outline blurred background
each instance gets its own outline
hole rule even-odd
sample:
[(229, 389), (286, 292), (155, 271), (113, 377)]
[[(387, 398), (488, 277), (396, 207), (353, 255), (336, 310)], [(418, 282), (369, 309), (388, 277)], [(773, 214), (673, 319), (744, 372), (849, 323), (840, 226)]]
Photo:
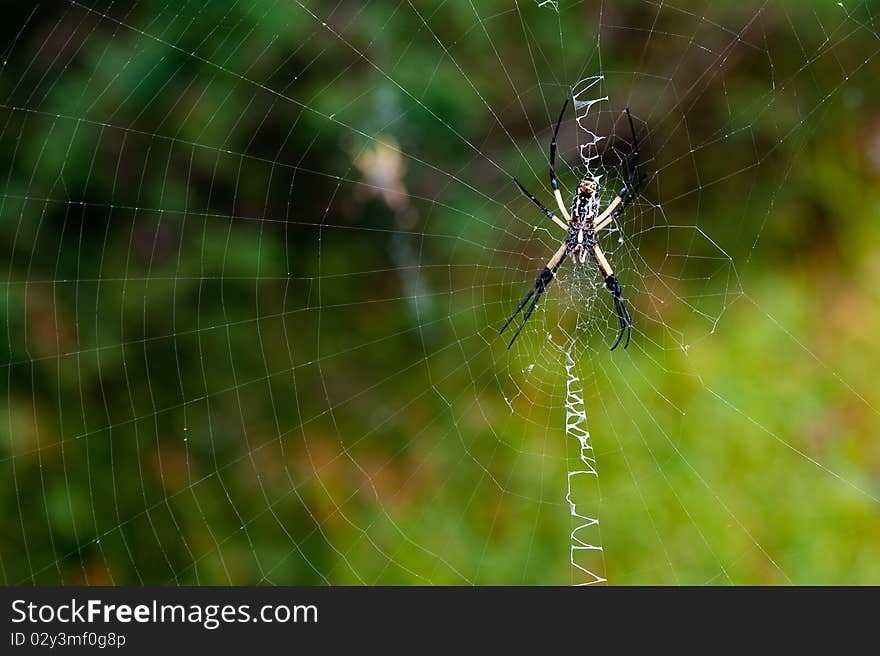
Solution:
[[(880, 221), (880, 6), (873, 2), (479, 2), (84, 1), (5, 4), (0, 75), (0, 198), (2, 417), (0, 428), (0, 582), (19, 584), (569, 584), (584, 578), (570, 562), (572, 519), (566, 498), (567, 473), (580, 467), (576, 445), (565, 435), (566, 343), (581, 382), (599, 477), (576, 503), (600, 523), (589, 536), (604, 550), (585, 553), (590, 569), (613, 584), (880, 584), (880, 394), (874, 376), (880, 361)], [(548, 205), (547, 145), (561, 105), (580, 81), (599, 74), (594, 105), (579, 127), (570, 109), (560, 131), (560, 174), (567, 198), (582, 171), (579, 150), (589, 129), (602, 136), (595, 161), (612, 199), (633, 140), (620, 112), (630, 106), (642, 146), (643, 193), (603, 242), (631, 305), (636, 329), (629, 349), (608, 353), (617, 331), (611, 303), (593, 269), (564, 266), (512, 350), (496, 335), (560, 240), (559, 231), (515, 189), (514, 175)]]

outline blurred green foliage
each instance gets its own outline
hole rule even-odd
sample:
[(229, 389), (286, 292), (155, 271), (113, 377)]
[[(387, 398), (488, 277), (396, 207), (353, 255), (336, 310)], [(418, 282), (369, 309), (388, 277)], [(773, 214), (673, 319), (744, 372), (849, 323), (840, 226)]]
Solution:
[[(715, 2), (692, 8), (646, 2), (560, 4), (560, 14), (531, 2), (283, 3), (238, 2), (11, 3), (3, 25), (0, 239), (7, 275), (0, 298), (4, 402), (0, 427), (0, 578), (4, 583), (237, 584), (566, 583), (576, 578), (568, 562), (570, 519), (564, 499), (566, 472), (578, 463), (563, 431), (564, 372), (541, 332), (574, 323), (562, 293), (549, 297), (513, 352), (494, 335), (553, 247), (557, 235), (531, 228), (541, 218), (510, 182), (515, 174), (544, 199), (547, 131), (571, 83), (602, 71), (610, 100), (594, 117), (608, 134), (625, 103), (632, 108), (645, 139), (646, 198), (631, 209), (614, 257), (638, 321), (633, 348), (608, 355), (605, 296), (591, 304), (580, 363), (600, 475), (595, 500), (604, 551), (595, 567), (613, 583), (880, 583), (880, 398), (873, 377), (877, 364), (880, 138), (877, 4)], [(574, 165), (573, 121), (563, 130), (563, 156)]]

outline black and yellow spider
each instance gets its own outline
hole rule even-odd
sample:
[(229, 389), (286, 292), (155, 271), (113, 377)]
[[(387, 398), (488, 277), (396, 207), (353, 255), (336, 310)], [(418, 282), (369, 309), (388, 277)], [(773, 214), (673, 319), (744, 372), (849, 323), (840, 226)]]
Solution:
[(511, 347), (534, 310), (539, 299), (567, 256), (571, 254), (574, 261), (585, 264), (588, 253), (598, 266), (604, 277), (605, 286), (612, 294), (620, 329), (616, 340), (609, 350), (615, 350), (626, 331), (627, 337), (624, 348), (629, 345), (632, 331), (632, 321), (618, 281), (596, 238), (597, 233), (612, 223), (636, 196), (644, 176), (637, 177), (639, 146), (629, 108), (625, 109), (633, 141), (633, 147), (627, 163), (628, 172), (623, 187), (603, 211), (599, 212), (600, 194), (599, 179), (588, 170), (581, 179), (573, 196), (570, 214), (564, 205), (555, 170), (558, 131), (568, 103), (566, 99), (554, 130), (550, 146), (549, 166), (550, 172), (550, 183), (557, 203), (565, 221), (561, 220), (549, 210), (516, 179), (514, 181), (522, 192), (543, 211), (546, 215), (569, 234), (539, 275), (532, 290), (522, 300), (516, 310), (500, 330), (501, 334), (534, 295), (534, 299), (526, 311), (520, 324), (507, 348)]

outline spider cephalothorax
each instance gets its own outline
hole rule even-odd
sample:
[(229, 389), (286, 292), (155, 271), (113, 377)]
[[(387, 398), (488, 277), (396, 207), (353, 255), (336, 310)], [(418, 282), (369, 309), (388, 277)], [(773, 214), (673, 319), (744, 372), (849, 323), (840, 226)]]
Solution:
[(600, 186), (598, 178), (588, 171), (581, 179), (573, 196), (570, 211), (563, 202), (555, 170), (558, 131), (568, 103), (567, 99), (556, 124), (550, 146), (550, 183), (558, 206), (565, 220), (560, 219), (548, 209), (518, 181), (514, 179), (520, 190), (552, 220), (569, 234), (539, 275), (534, 286), (501, 329), (502, 333), (530, 300), (534, 297), (508, 347), (510, 348), (534, 310), (540, 297), (567, 256), (571, 253), (573, 261), (584, 264), (590, 254), (603, 275), (606, 288), (611, 292), (620, 328), (618, 336), (610, 350), (616, 349), (626, 331), (627, 337), (624, 348), (628, 346), (632, 332), (632, 321), (618, 281), (596, 238), (597, 234), (615, 220), (636, 196), (643, 178), (637, 175), (639, 146), (629, 108), (625, 109), (633, 141), (633, 147), (628, 164), (628, 174), (623, 187), (605, 209), (600, 213)]

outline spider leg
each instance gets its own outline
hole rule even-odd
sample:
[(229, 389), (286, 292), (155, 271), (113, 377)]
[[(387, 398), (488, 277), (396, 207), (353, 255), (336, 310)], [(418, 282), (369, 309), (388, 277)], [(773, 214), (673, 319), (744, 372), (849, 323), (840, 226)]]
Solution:
[(550, 177), (550, 183), (556, 200), (562, 214), (568, 222), (571, 222), (571, 217), (562, 199), (555, 167), (556, 162), (557, 144), (557, 139), (562, 119), (568, 104), (568, 97), (566, 100), (561, 111), (554, 130), (550, 145), (549, 167)]
[(630, 128), (633, 141), (633, 149), (630, 158), (630, 166), (629, 166), (632, 178), (638, 163), (638, 159), (640, 155), (639, 143), (629, 107), (626, 107), (625, 110)]
[(568, 225), (560, 219), (542, 204), (536, 197), (526, 190), (524, 186), (514, 177), (514, 181), (524, 195), (540, 208), (545, 215), (556, 223), (565, 230), (568, 231)]
[(609, 350), (613, 351), (619, 344), (625, 332), (627, 333), (627, 338), (623, 348), (626, 349), (630, 343), (632, 330), (632, 320), (625, 299), (623, 298), (621, 286), (605, 256), (598, 244), (593, 244), (593, 251), (594, 257), (605, 278), (604, 280), (606, 288), (612, 293), (616, 313), (620, 326), (620, 330), (616, 340)]
[(628, 176), (623, 186), (615, 198), (609, 205), (594, 221), (593, 227), (594, 233), (602, 230), (615, 220), (638, 195), (641, 185), (645, 178), (645, 174), (638, 176), (638, 165), (640, 154), (640, 146), (630, 111), (628, 107), (625, 109), (633, 141), (633, 149), (630, 155), (627, 166), (628, 170)]
[(605, 228), (621, 215), (628, 205), (637, 197), (641, 184), (647, 175), (643, 174), (632, 183), (626, 183), (615, 198), (601, 214), (594, 220), (593, 227), (594, 233), (600, 231)]
[(509, 350), (519, 335), (526, 322), (533, 312), (537, 304), (540, 297), (546, 289), (547, 284), (554, 278), (557, 271), (561, 265), (568, 252), (568, 243), (564, 241), (560, 247), (541, 272), (537, 278), (534, 286), (522, 300), (515, 311), (500, 330), (499, 334), (503, 333), (513, 320), (534, 295), (532, 302), (526, 311), (516, 331), (507, 348)]
[(613, 274), (608, 281), (606, 279), (606, 286), (612, 290), (615, 309), (620, 326), (620, 330), (615, 342), (609, 349), (613, 351), (619, 344), (625, 331), (627, 334), (627, 338), (624, 344), (624, 349), (626, 349), (630, 343), (632, 330), (632, 321), (625, 301), (622, 297), (619, 283)]
[(635, 199), (645, 178), (644, 174), (638, 176), (638, 167), (640, 155), (640, 147), (638, 138), (629, 107), (625, 107), (625, 111), (629, 125), (633, 142), (633, 146), (628, 163), (629, 175), (625, 182), (624, 186), (618, 194), (623, 200), (620, 207), (615, 210), (611, 215), (615, 218), (620, 215), (631, 201)]

